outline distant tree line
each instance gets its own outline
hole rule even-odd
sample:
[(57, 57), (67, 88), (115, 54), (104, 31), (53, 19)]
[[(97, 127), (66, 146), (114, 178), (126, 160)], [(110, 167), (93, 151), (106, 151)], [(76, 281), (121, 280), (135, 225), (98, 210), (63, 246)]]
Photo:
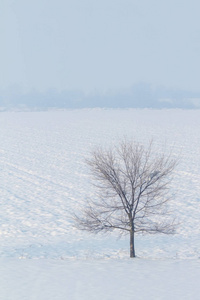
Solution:
[(43, 110), (51, 108), (94, 108), (96, 107), (111, 108), (182, 108), (187, 109), (200, 108), (200, 93), (196, 93), (187, 91), (166, 89), (161, 87), (154, 89), (148, 84), (142, 83), (131, 86), (131, 88), (122, 90), (103, 93), (95, 92), (87, 95), (80, 91), (76, 90), (67, 90), (59, 92), (55, 89), (51, 89), (45, 92), (39, 92), (35, 90), (24, 93), (18, 88), (12, 88), (5, 91), (0, 91), (0, 106), (1, 110), (18, 109), (25, 110), (23, 109), (36, 110)]

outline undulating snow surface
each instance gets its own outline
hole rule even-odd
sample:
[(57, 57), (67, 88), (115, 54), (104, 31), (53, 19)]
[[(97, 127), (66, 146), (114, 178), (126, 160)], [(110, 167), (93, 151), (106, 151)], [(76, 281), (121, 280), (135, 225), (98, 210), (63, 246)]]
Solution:
[[(200, 274), (200, 111), (168, 110), (114, 110), (93, 109), (87, 110), (36, 112), (8, 112), (0, 113), (0, 256), (0, 300), (38, 299), (117, 299), (187, 299), (197, 299)], [(91, 180), (85, 160), (89, 155), (91, 149), (97, 145), (108, 145), (117, 143), (122, 137), (131, 138), (146, 145), (153, 138), (156, 152), (171, 151), (176, 157), (180, 157), (180, 162), (175, 172), (171, 189), (173, 197), (171, 208), (180, 224), (175, 236), (147, 236), (137, 235), (136, 240), (136, 253), (139, 258), (133, 261), (129, 260), (129, 241), (127, 236), (117, 240), (117, 231), (108, 236), (99, 234), (95, 236), (77, 231), (70, 217), (70, 211), (78, 209), (90, 197), (95, 197), (95, 191), (91, 184)]]
[(1, 263), (0, 292), (0, 299), (11, 300), (69, 300), (129, 300), (135, 299), (140, 300), (156, 300), (169, 300), (173, 299), (184, 300), (199, 300), (199, 293), (200, 289), (199, 284), (200, 271), (199, 266), (195, 260), (149, 260), (137, 258), (133, 260), (87, 260), (83, 261), (75, 260), (11, 260), (3, 259), (3, 267)]

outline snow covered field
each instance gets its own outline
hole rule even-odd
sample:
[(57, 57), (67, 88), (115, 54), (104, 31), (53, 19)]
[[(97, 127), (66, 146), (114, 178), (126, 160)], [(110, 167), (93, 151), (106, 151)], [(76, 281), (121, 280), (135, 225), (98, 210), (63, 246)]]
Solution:
[[(199, 299), (200, 269), (200, 121), (200, 110), (114, 110), (93, 109), (87, 110), (36, 112), (8, 112), (0, 113), (0, 262), (0, 300), (44, 299), (139, 299)], [(175, 236), (136, 236), (136, 253), (138, 258), (132, 261), (128, 260), (129, 250), (129, 240), (127, 236), (117, 240), (117, 233), (108, 236), (102, 235), (93, 236), (76, 230), (70, 218), (70, 211), (79, 207), (89, 197), (94, 196), (94, 190), (91, 185), (89, 173), (84, 161), (94, 146), (114, 144), (124, 136), (146, 144), (152, 137), (157, 151), (169, 150), (180, 158), (180, 163), (176, 170), (172, 187), (173, 199), (171, 206), (180, 224)]]
[(135, 299), (139, 300), (148, 299), (169, 300), (174, 299), (199, 300), (199, 277), (200, 273), (195, 260), (182, 260), (141, 260), (136, 258), (134, 261), (126, 260), (94, 260), (77, 261), (69, 260), (15, 260), (4, 261), (3, 268), (1, 266), (0, 291), (0, 299), (11, 300), (55, 300), (105, 300), (130, 300)]

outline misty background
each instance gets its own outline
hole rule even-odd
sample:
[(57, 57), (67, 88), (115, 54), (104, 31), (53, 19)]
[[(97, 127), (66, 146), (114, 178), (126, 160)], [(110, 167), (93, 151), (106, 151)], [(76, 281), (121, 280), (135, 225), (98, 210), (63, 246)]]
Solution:
[(199, 16), (200, 2), (196, 0), (170, 0), (166, 1), (156, 0), (33, 0), (0, 0), (0, 35), (1, 39), (0, 56), (0, 110), (14, 109), (25, 109), (69, 108), (104, 107), (123, 108), (127, 107), (150, 108), (200, 108), (200, 20)]

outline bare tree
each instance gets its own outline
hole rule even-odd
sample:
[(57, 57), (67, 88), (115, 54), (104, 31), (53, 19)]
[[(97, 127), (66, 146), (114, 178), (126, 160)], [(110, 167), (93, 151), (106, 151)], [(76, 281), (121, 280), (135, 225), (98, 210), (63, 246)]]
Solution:
[(168, 196), (169, 186), (171, 179), (171, 175), (176, 165), (176, 160), (169, 156), (156, 154), (153, 150), (152, 143), (149, 144), (147, 148), (137, 143), (133, 143), (128, 141), (123, 141), (119, 146), (105, 150), (99, 148), (91, 153), (91, 158), (87, 162), (90, 167), (95, 180), (95, 185), (98, 192), (98, 197), (89, 200), (85, 208), (81, 210), (81, 214), (75, 217), (76, 221), (76, 225), (79, 229), (97, 233), (101, 231), (105, 232), (117, 229), (122, 233), (128, 233), (130, 236), (130, 257), (135, 257), (135, 247), (134, 243), (135, 237), (135, 233), (141, 232), (154, 234), (159, 233), (171, 234), (175, 232), (175, 224), (173, 219), (170, 219), (167, 203), (170, 199)]

